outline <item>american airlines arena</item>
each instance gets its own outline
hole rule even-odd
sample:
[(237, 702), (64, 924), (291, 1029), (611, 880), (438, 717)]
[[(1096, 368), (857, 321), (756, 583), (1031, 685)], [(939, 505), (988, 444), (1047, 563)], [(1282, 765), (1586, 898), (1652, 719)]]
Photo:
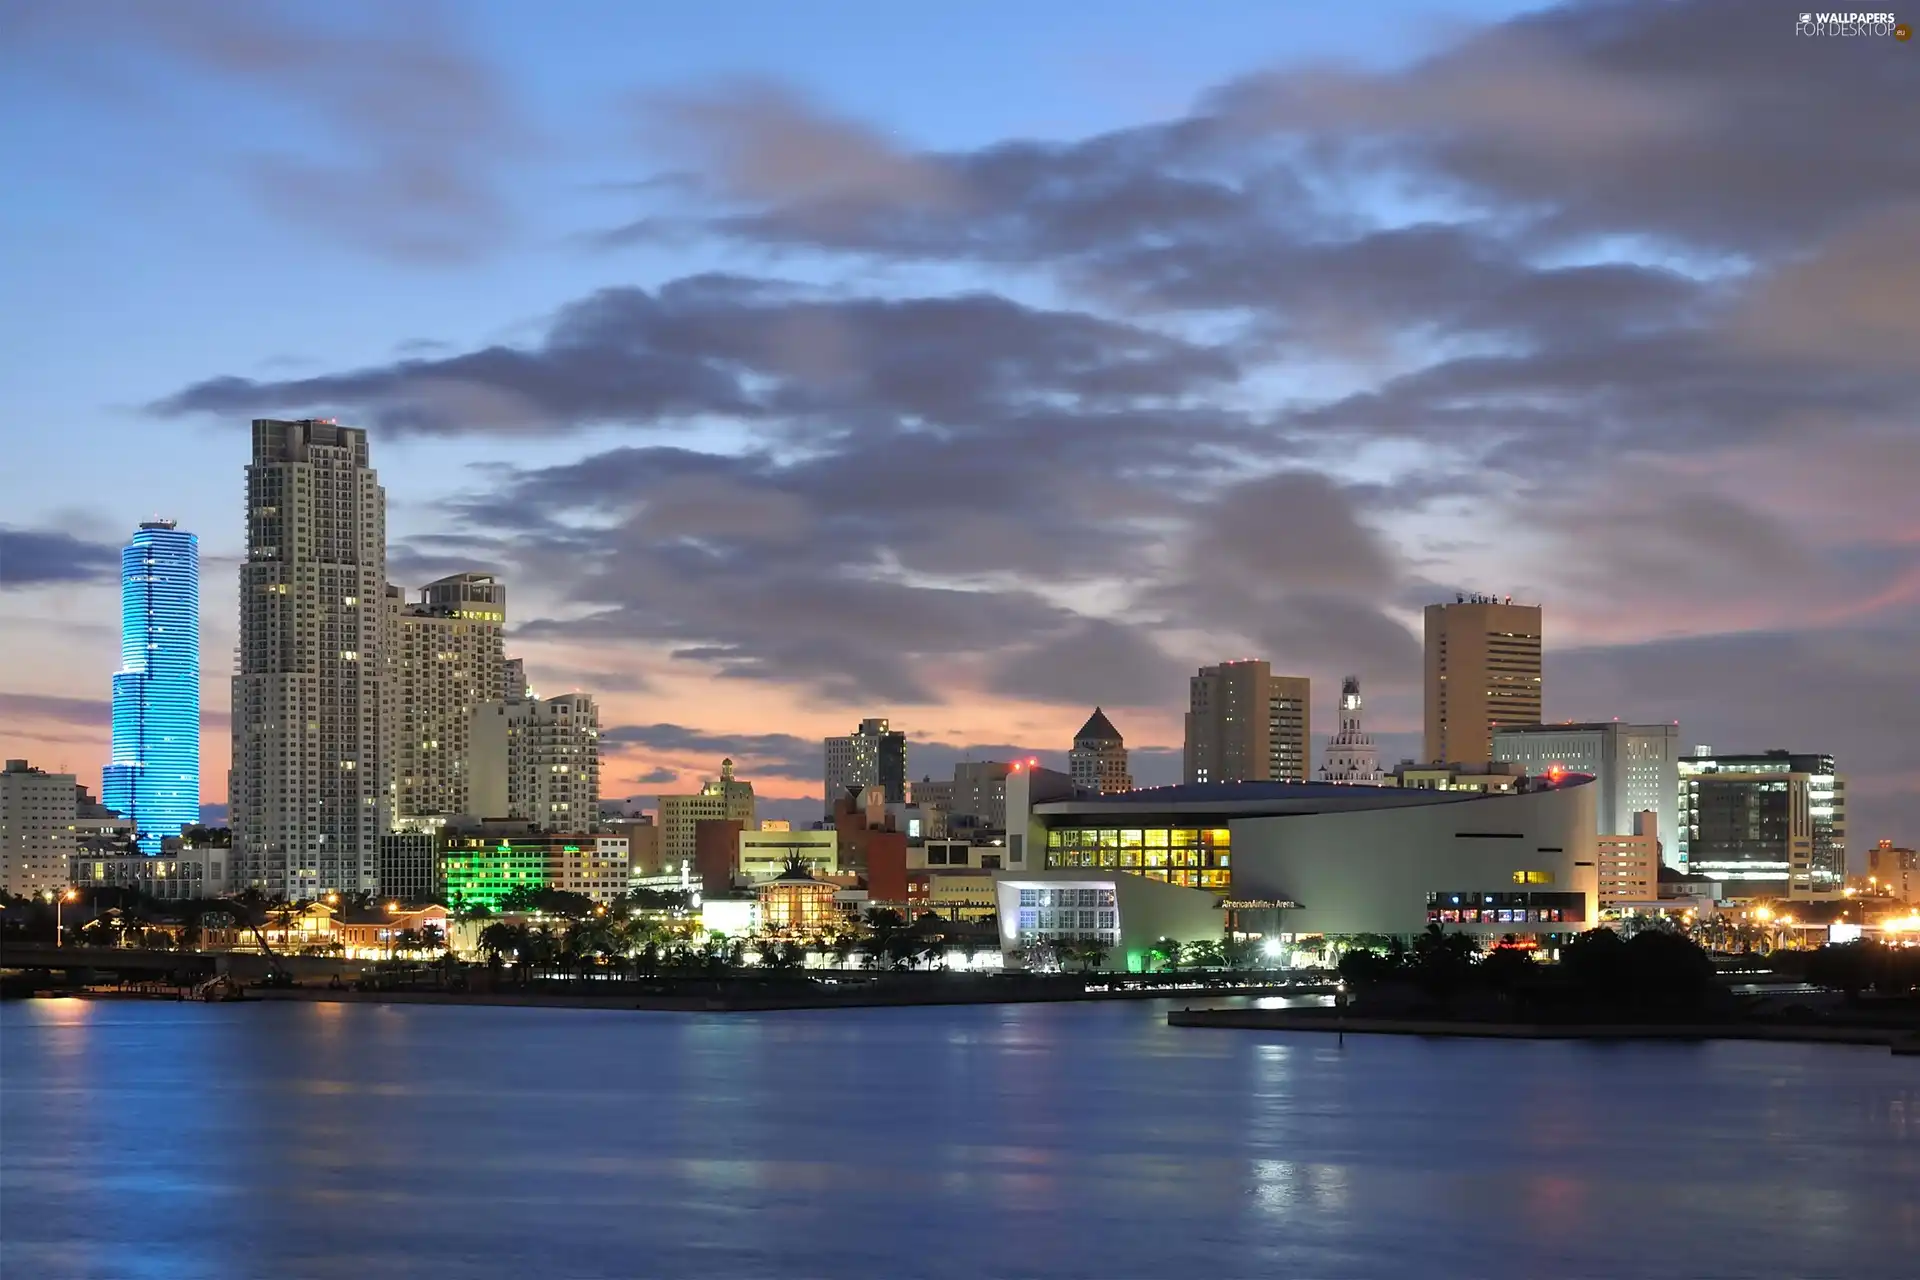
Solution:
[(1030, 941), (1098, 941), (1110, 949), (1110, 967), (1138, 967), (1156, 939), (1217, 940), (1230, 920), (1239, 932), (1285, 939), (1379, 935), (1410, 937), (1433, 923), (1495, 939), (1511, 933), (1546, 948), (1594, 926), (1598, 912), (1594, 786), (1586, 775), (1528, 779), (1512, 794), (1333, 784), (1241, 783), (1186, 785), (1102, 795), (1078, 794), (1063, 774), (1031, 768), (1008, 775), (1008, 866), (995, 876), (1002, 951), (1021, 952)]

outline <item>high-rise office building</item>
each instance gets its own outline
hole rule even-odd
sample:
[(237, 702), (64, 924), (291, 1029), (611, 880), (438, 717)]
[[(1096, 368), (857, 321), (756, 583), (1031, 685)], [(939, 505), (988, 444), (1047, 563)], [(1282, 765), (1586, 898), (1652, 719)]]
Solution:
[(385, 496), (370, 462), (366, 432), (327, 420), (254, 420), (251, 464), (247, 469), (247, 547), (240, 573), (240, 633), (232, 703), (231, 824), (236, 885), (295, 898), (377, 889), (378, 840), (383, 820), (380, 644), (385, 611)]
[(889, 803), (906, 803), (907, 751), (905, 732), (890, 730), (888, 719), (864, 719), (853, 734), (824, 739), (824, 799), (829, 812), (836, 801), (851, 789), (881, 786)]
[(1920, 903), (1920, 853), (1913, 849), (1895, 846), (1891, 839), (1883, 839), (1868, 849), (1867, 869), (1869, 889), (1876, 893), (1884, 892), (1909, 905)]
[(1092, 714), (1075, 736), (1069, 753), (1070, 773), (1075, 786), (1105, 794), (1127, 792), (1133, 789), (1127, 750), (1122, 736), (1097, 706)]
[(1002, 831), (1006, 828), (1006, 782), (1011, 766), (1003, 761), (960, 762), (955, 765), (949, 816), (949, 829), (963, 828)]
[(1329, 742), (1319, 776), (1322, 781), (1379, 786), (1381, 778), (1376, 747), (1362, 726), (1363, 706), (1359, 677), (1350, 675), (1344, 678), (1339, 706), (1339, 729)]
[(1454, 603), (1429, 605), (1425, 611), (1425, 755), (1433, 763), (1491, 763), (1493, 735), (1497, 728), (1540, 723), (1542, 705), (1542, 612), (1539, 606), (1516, 605), (1486, 596), (1460, 596)]
[(530, 697), (520, 702), (489, 702), (478, 705), (473, 716), (469, 752), (473, 764), (468, 789), (468, 807), (478, 818), (521, 818), (548, 832), (580, 832), (593, 830), (599, 821), (599, 728), (597, 708), (590, 694), (573, 693), (544, 699)]
[(1845, 780), (1837, 771), (1834, 756), (1822, 753), (1801, 754), (1778, 750), (1745, 755), (1711, 754), (1697, 747), (1696, 754), (1679, 759), (1676, 837), (1686, 870), (1724, 883), (1729, 898), (1782, 897), (1797, 900), (1833, 899), (1844, 893), (1846, 867), (1846, 817)]
[(702, 821), (738, 822), (743, 830), (758, 830), (756, 801), (751, 783), (734, 778), (734, 761), (729, 758), (722, 761), (719, 779), (704, 781), (700, 792), (688, 795), (663, 795), (659, 797), (661, 859), (665, 872), (672, 873), (695, 864), (697, 826)]
[(77, 782), (72, 774), (51, 774), (19, 759), (6, 761), (0, 775), (0, 890), (16, 896), (35, 896), (63, 891), (69, 884), (69, 856), (75, 852), (74, 832), (78, 795)]
[(1307, 677), (1273, 675), (1268, 661), (1249, 658), (1201, 668), (1190, 680), (1190, 707), (1185, 717), (1184, 780), (1189, 783), (1264, 781), (1305, 782), (1310, 768), (1311, 714), (1311, 683)]
[(1546, 776), (1557, 770), (1595, 777), (1598, 835), (1623, 837), (1634, 833), (1637, 816), (1649, 812), (1657, 815), (1655, 832), (1666, 866), (1683, 868), (1683, 853), (1678, 831), (1679, 727), (1673, 724), (1633, 725), (1616, 721), (1512, 726), (1496, 729), (1493, 735), (1493, 760), (1523, 764), (1531, 775)]
[(198, 552), (195, 534), (180, 531), (172, 520), (143, 522), (122, 552), (122, 664), (112, 680), (112, 757), (103, 772), (102, 797), (106, 806), (132, 822), (141, 852), (159, 855), (162, 840), (200, 822), (200, 685)]
[(390, 808), (395, 821), (430, 815), (475, 814), (471, 728), (479, 705), (498, 700), (507, 676), (502, 647), (506, 602), (505, 586), (486, 573), (462, 573), (426, 585), (417, 604), (403, 604), (398, 587), (387, 587), (387, 632), (383, 644), (386, 762)]

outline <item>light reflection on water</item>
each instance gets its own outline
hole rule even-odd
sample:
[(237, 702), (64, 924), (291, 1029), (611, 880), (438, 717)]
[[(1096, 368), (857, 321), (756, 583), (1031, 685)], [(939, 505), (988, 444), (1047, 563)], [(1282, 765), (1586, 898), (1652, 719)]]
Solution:
[(1907, 1275), (1920, 1244), (1920, 1072), (1882, 1050), (1784, 1045), (1505, 1043), (1166, 1028), (1164, 1005), (1138, 1003), (710, 1015), (357, 1005), (30, 1002), (0, 1008), (0, 1274), (134, 1277), (379, 1276), (1103, 1276), (1380, 1276), (1417, 1268), (1426, 1274), (1733, 1275)]

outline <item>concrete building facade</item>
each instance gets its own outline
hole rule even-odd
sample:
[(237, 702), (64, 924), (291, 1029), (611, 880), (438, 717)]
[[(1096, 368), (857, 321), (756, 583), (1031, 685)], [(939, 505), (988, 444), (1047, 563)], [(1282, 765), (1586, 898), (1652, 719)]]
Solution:
[(1659, 814), (1649, 810), (1632, 816), (1632, 831), (1625, 833), (1601, 833), (1596, 838), (1596, 850), (1599, 904), (1603, 910), (1631, 903), (1652, 903), (1658, 899), (1660, 861)]
[(240, 572), (239, 672), (233, 677), (230, 812), (237, 884), (292, 898), (313, 898), (329, 891), (373, 891), (377, 886), (377, 841), (383, 825), (381, 655), (386, 577), (385, 499), (370, 459), (365, 431), (318, 419), (290, 421), (254, 420), (251, 463), (247, 469), (247, 546)]
[(70, 855), (74, 854), (78, 785), (73, 774), (55, 774), (33, 767), (24, 759), (7, 760), (0, 774), (0, 889), (14, 896), (36, 896), (63, 891), (68, 885)]
[(155, 899), (172, 901), (220, 897), (232, 890), (227, 874), (231, 850), (222, 848), (195, 849), (175, 848), (158, 855), (133, 854), (107, 855), (76, 853), (70, 858), (69, 877), (74, 887), (110, 886), (133, 889)]
[(1429, 605), (1424, 612), (1425, 717), (1424, 758), (1430, 762), (1484, 763), (1493, 760), (1493, 733), (1500, 728), (1538, 724), (1542, 717), (1542, 612), (1539, 606), (1518, 605), (1479, 595), (1458, 597), (1454, 603)]
[(1184, 779), (1188, 784), (1268, 781), (1305, 782), (1311, 771), (1311, 682), (1307, 677), (1273, 675), (1269, 661), (1246, 659), (1201, 668), (1190, 680), (1190, 706), (1185, 718)]
[(751, 883), (775, 878), (785, 873), (790, 859), (798, 858), (813, 876), (832, 875), (839, 873), (838, 834), (835, 830), (763, 830), (754, 831), (743, 830), (738, 833), (736, 869), (739, 875)]
[(882, 717), (862, 720), (855, 733), (824, 739), (824, 803), (829, 814), (836, 801), (851, 789), (881, 786), (889, 803), (905, 803), (907, 799), (907, 746), (904, 732), (891, 730), (889, 721)]
[(1077, 786), (1103, 795), (1131, 791), (1133, 784), (1128, 765), (1128, 754), (1122, 736), (1097, 706), (1091, 715), (1075, 736), (1069, 754), (1071, 776)]
[(383, 652), (388, 802), (393, 819), (430, 815), (480, 814), (475, 805), (472, 730), (479, 706), (498, 701), (506, 677), (503, 650), (506, 604), (506, 586), (487, 573), (461, 573), (427, 584), (416, 603), (405, 603), (398, 587), (386, 587), (387, 627)]
[(530, 697), (518, 702), (487, 702), (476, 707), (470, 733), (470, 752), (473, 762), (469, 809), (475, 816), (525, 818), (545, 831), (589, 830), (599, 821), (599, 728), (597, 706), (589, 694), (574, 693), (543, 699)]
[(1623, 724), (1618, 721), (1508, 726), (1494, 730), (1492, 753), (1495, 762), (1517, 763), (1533, 774), (1546, 774), (1556, 770), (1593, 776), (1598, 788), (1596, 804), (1598, 835), (1633, 835), (1637, 814), (1656, 813), (1657, 837), (1667, 864), (1678, 870), (1684, 866), (1678, 833), (1679, 727), (1675, 724)]
[(1593, 926), (1598, 917), (1598, 876), (1591, 779), (1571, 776), (1561, 780), (1529, 779), (1525, 788), (1507, 795), (1316, 784), (1227, 784), (1157, 788), (1118, 797), (1080, 796), (1034, 803), (1028, 817), (1029, 868), (1002, 873), (1003, 883), (1042, 868), (1093, 887), (1115, 879), (1158, 881), (1170, 890), (1224, 900), (1240, 931), (1283, 936), (1415, 935), (1432, 922), (1493, 937), (1513, 932), (1552, 945)]
[(694, 866), (696, 853), (696, 823), (706, 820), (731, 820), (747, 830), (758, 830), (757, 809), (752, 783), (735, 778), (733, 759), (722, 760), (719, 779), (704, 781), (700, 792), (688, 795), (663, 795), (659, 797), (662, 861), (668, 871)]

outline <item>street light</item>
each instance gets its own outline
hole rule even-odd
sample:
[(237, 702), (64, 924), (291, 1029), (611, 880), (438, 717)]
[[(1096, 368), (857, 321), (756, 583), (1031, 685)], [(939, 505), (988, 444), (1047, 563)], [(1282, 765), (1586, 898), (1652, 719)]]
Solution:
[(64, 902), (77, 900), (78, 896), (77, 890), (69, 887), (57, 895), (51, 890), (46, 891), (47, 898), (56, 908), (56, 923), (55, 944), (58, 948), (63, 945), (62, 908)]

